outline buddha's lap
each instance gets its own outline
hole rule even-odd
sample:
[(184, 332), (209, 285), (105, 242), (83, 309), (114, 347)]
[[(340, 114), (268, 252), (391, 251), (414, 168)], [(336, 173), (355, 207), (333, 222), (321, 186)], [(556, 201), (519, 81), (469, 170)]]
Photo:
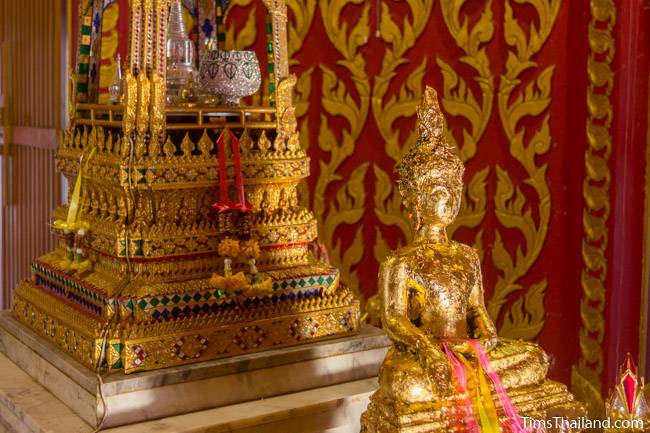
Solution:
[[(394, 347), (390, 349), (381, 368), (379, 380), (383, 391), (389, 399), (409, 403), (423, 402), (457, 394), (456, 384), (448, 375), (446, 380), (434, 376), (441, 371), (443, 366), (434, 366), (430, 369), (426, 368), (422, 363), (419, 356), (411, 351)], [(491, 367), (499, 376), (501, 381), (506, 389), (510, 390), (541, 383), (546, 377), (548, 366), (547, 357), (540, 347), (532, 343), (514, 340), (500, 339), (496, 346), (487, 351)], [(466, 358), (470, 360), (470, 365), (478, 365), (475, 356), (466, 353)], [(440, 362), (448, 365), (446, 358), (441, 357)]]

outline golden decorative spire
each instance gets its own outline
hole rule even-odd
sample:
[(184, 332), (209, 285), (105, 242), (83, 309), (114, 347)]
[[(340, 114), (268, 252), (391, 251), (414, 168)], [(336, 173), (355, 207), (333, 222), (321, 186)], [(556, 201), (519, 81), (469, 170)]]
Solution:
[(425, 90), (421, 104), (417, 109), (418, 126), (421, 140), (417, 142), (422, 145), (422, 142), (428, 143), (435, 140), (442, 140), (444, 133), (445, 121), (438, 102), (437, 93), (433, 88), (427, 86)]
[(400, 179), (399, 184), (401, 195), (407, 199), (412, 194), (418, 194), (421, 187), (442, 184), (454, 189), (462, 189), (462, 179), (464, 171), (464, 166), (458, 155), (458, 149), (447, 138), (444, 116), (439, 106), (436, 92), (433, 88), (426, 86), (421, 105), (417, 108), (419, 138), (395, 167)]

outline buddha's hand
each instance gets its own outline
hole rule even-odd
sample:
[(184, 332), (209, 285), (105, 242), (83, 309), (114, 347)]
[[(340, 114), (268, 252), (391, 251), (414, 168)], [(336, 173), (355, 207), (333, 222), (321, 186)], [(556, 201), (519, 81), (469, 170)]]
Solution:
[(447, 388), (452, 382), (452, 378), (451, 367), (447, 358), (441, 353), (442, 356), (436, 357), (436, 361), (433, 362), (429, 361), (429, 371), (434, 383), (441, 389)]
[(495, 335), (490, 337), (480, 339), (480, 343), (484, 348), (487, 353), (497, 346), (498, 342), (498, 336)]
[(426, 345), (424, 343), (418, 351), (418, 356), (425, 371), (428, 371), (432, 378), (434, 383), (438, 385), (445, 385), (450, 383), (451, 377), (451, 369), (447, 358), (440, 348), (440, 347), (432, 343), (427, 340)]

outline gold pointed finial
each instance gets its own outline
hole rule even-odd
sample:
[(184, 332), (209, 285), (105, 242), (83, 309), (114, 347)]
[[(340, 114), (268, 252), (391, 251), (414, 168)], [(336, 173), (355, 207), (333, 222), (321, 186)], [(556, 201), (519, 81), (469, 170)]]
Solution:
[(445, 119), (439, 105), (436, 91), (430, 87), (426, 87), (421, 103), (417, 109), (419, 138), (395, 168), (400, 178), (399, 183), (400, 191), (404, 199), (408, 199), (410, 195), (421, 193), (423, 187), (441, 184), (447, 186), (455, 192), (462, 191), (462, 179), (464, 171), (464, 166), (458, 155), (458, 150), (454, 144), (450, 143), (445, 130)]
[(417, 108), (418, 127), (419, 127), (420, 138), (419, 142), (428, 142), (428, 141), (441, 138), (444, 133), (444, 129), (445, 121), (438, 102), (437, 92), (431, 87), (427, 86), (424, 93), (421, 104)]

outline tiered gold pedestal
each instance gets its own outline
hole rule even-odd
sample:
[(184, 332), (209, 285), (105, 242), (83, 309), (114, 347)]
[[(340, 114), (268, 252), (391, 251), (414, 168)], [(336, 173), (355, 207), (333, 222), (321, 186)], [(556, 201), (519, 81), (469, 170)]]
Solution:
[[(340, 283), (338, 270), (313, 259), (310, 249), (318, 231), (313, 213), (298, 204), (296, 187), (309, 171), (309, 160), (290, 133), (282, 137), (276, 129), (277, 109), (256, 107), (168, 108), (165, 113), (167, 120), (167, 141), (140, 149), (123, 135), (123, 106), (77, 105), (75, 124), (67, 132), (57, 152), (57, 166), (74, 186), (82, 163), (80, 218), (90, 227), (82, 237), (73, 231), (58, 230), (62, 242), (58, 249), (33, 261), (32, 278), (21, 283), (16, 290), (13, 310), (17, 319), (89, 367), (130, 372), (167, 367), (354, 334), (359, 328), (359, 305), (347, 288)], [(223, 259), (216, 253), (222, 237), (242, 235), (242, 227), (262, 248), (256, 266), (272, 283), (272, 291), (257, 293), (215, 287), (210, 280), (212, 273), (223, 273)], [(246, 198), (253, 208), (243, 224), (219, 215), (210, 205), (218, 200), (217, 136), (224, 133), (237, 136)], [(82, 246), (92, 267), (79, 269), (71, 266), (65, 255)], [(283, 81), (277, 94), (289, 103), (294, 77)], [(231, 151), (226, 169), (229, 188), (235, 189), (234, 164)], [(67, 206), (55, 210), (55, 219), (66, 221)], [(248, 263), (233, 262), (235, 272), (248, 270)]]
[[(100, 423), (104, 414), (104, 427), (119, 426), (262, 399), (267, 399), (274, 396), (336, 386), (340, 384), (371, 378), (373, 382), (390, 342), (379, 329), (364, 326), (358, 335), (325, 342), (307, 344), (279, 350), (274, 350), (148, 372), (140, 372), (127, 375), (116, 373), (106, 376), (100, 385), (94, 372), (75, 361), (46, 340), (26, 329), (5, 312), (0, 314), (0, 351), (67, 406), (86, 423), (94, 427)], [(0, 388), (0, 395), (8, 391)], [(215, 425), (222, 421), (215, 418)]]
[[(72, 82), (68, 127), (62, 135), (56, 155), (57, 168), (69, 181), (68, 205), (54, 210), (53, 227), (61, 242), (56, 250), (33, 261), (31, 279), (18, 284), (14, 302), (15, 318), (93, 370), (133, 372), (186, 364), (351, 335), (359, 330), (359, 303), (339, 280), (339, 271), (315, 259), (317, 225), (315, 217), (298, 199), (297, 186), (309, 173), (309, 160), (301, 146), (292, 95), (297, 78), (289, 73), (287, 38), (287, 6), (283, 0), (261, 1), (267, 11), (266, 30), (268, 41), (263, 52), (257, 54), (269, 80), (254, 99), (263, 105), (214, 105), (212, 99), (197, 101), (188, 85), (175, 106), (166, 102), (167, 46), (170, 0), (132, 1), (128, 6), (129, 32), (125, 71), (113, 104), (98, 104), (88, 89), (88, 61), (96, 54), (87, 44), (93, 13), (103, 3), (86, 0), (80, 3), (78, 68)], [(232, 244), (245, 241), (242, 254)]]

